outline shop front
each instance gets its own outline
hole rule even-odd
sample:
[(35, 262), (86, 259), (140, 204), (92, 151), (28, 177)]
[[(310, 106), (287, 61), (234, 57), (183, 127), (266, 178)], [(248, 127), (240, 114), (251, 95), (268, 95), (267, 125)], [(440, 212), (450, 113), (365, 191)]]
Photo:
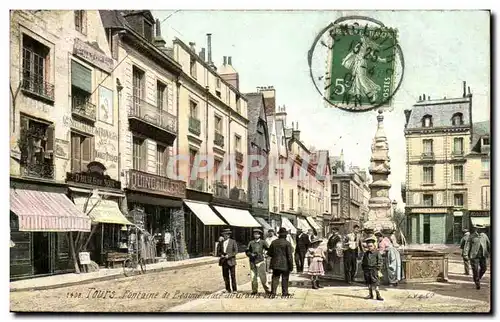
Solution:
[[(126, 172), (126, 197), (129, 214), (129, 219), (144, 233), (145, 241), (151, 236), (154, 244), (154, 252), (144, 252), (150, 254), (145, 260), (151, 262), (165, 260), (181, 260), (187, 258), (187, 252), (185, 242), (185, 223), (183, 201), (186, 195), (186, 185), (184, 181), (174, 180), (166, 177), (131, 169)], [(150, 247), (149, 243), (143, 247)]]
[(106, 170), (103, 164), (96, 162), (91, 162), (88, 166), (88, 170), (84, 172), (74, 173), (67, 173), (66, 180), (71, 197), (76, 206), (85, 214), (90, 217), (92, 224), (91, 232), (79, 238), (79, 245), (76, 245), (78, 251), (90, 253), (90, 259), (101, 266), (108, 266), (110, 259), (121, 255), (123, 258), (127, 253), (127, 228), (131, 223), (120, 210), (120, 205), (123, 201), (125, 195), (121, 190), (121, 182), (113, 179), (104, 174)]
[(309, 224), (314, 230), (314, 231), (317, 236), (317, 237), (321, 238), (325, 237), (324, 234), (323, 223), (321, 219), (321, 222), (317, 216), (316, 218), (310, 217), (306, 217), (306, 219)]
[(486, 234), (491, 240), (491, 230), (490, 211), (488, 210), (470, 210), (469, 213), (470, 223), (471, 227), (474, 226), (481, 226), (486, 228), (482, 228)]
[(10, 198), (10, 238), (13, 245), (10, 249), (10, 280), (50, 275), (74, 271), (76, 255), (74, 245), (74, 236), (80, 232), (91, 232), (91, 219), (79, 210), (66, 195), (67, 189), (66, 185), (55, 185), (32, 181), (16, 180), (11, 177)]

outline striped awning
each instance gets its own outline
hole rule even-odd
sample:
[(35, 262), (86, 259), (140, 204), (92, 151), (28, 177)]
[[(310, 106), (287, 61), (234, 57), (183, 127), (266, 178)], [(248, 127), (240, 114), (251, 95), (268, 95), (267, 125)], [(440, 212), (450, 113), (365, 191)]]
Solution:
[(301, 229), (302, 231), (306, 232), (310, 229), (312, 228), (309, 224), (306, 219), (301, 217), (297, 217), (297, 228)]
[(288, 230), (291, 231), (291, 234), (296, 234), (296, 229), (293, 225), (289, 220), (288, 218), (284, 217), (280, 218), (282, 219), (281, 227), (283, 227)]
[(268, 224), (264, 218), (258, 217), (254, 217), (262, 226), (265, 230), (267, 232), (269, 230), (274, 228), (270, 227), (272, 226)]
[(88, 215), (94, 223), (105, 223), (112, 224), (129, 225), (133, 224), (127, 220), (120, 210), (117, 202), (113, 200), (104, 199), (100, 196), (91, 196), (90, 198), (86, 197), (74, 197), (74, 201), (76, 206), (84, 213)]
[(39, 231), (56, 232), (79, 231), (90, 232), (91, 226), (90, 218), (81, 212), (66, 195), (59, 193), (31, 190), (17, 189), (10, 188), (10, 210), (17, 215), (19, 219), (19, 231)]
[(322, 229), (320, 225), (311, 217), (306, 217), (307, 222), (315, 229), (318, 231), (321, 231)]

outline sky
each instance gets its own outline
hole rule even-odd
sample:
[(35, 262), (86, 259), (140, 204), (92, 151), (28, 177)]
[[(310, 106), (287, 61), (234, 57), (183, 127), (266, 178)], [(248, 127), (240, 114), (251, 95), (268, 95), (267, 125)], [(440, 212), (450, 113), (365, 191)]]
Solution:
[(302, 140), (309, 146), (328, 150), (335, 156), (343, 149), (345, 162), (367, 169), (370, 163), (371, 145), (377, 126), (376, 111), (353, 113), (325, 107), (321, 96), (316, 90), (309, 75), (307, 53), (320, 30), (341, 16), (356, 15), (372, 17), (390, 27), (397, 28), (405, 63), (404, 77), (399, 91), (394, 95), (391, 112), (384, 113), (384, 123), (389, 145), (392, 172), (389, 178), (392, 184), (390, 199), (396, 199), (402, 208), (401, 184), (405, 179), (404, 109), (410, 108), (422, 94), (435, 98), (462, 97), (462, 81), (466, 81), (473, 95), (473, 122), (488, 120), (490, 107), (490, 35), (489, 12), (481, 11), (177, 11), (164, 11), (153, 11), (153, 15), (161, 21), (168, 17), (162, 24), (162, 35), (169, 42), (176, 37), (187, 43), (195, 41), (198, 52), (207, 45), (206, 33), (212, 33), (212, 58), (216, 66), (222, 66), (223, 56), (232, 56), (232, 64), (239, 73), (241, 93), (255, 92), (257, 86), (273, 86), (276, 90), (276, 105), (286, 105), (288, 125), (298, 122)]

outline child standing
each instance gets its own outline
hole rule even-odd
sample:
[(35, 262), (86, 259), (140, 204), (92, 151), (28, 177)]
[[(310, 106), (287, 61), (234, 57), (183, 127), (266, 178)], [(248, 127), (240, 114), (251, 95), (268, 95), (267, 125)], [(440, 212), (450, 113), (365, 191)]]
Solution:
[(365, 281), (368, 286), (369, 290), (369, 296), (365, 299), (373, 299), (373, 287), (375, 287), (376, 295), (376, 299), (383, 302), (383, 298), (380, 296), (379, 287), (379, 273), (382, 268), (383, 262), (382, 256), (375, 247), (376, 240), (372, 237), (368, 237), (365, 241), (367, 248), (363, 256), (362, 263), (362, 268), (364, 273), (364, 277)]
[(310, 258), (310, 264), (308, 269), (308, 273), (311, 277), (312, 287), (313, 289), (324, 288), (319, 285), (319, 276), (324, 276), (324, 269), (323, 262), (326, 257), (323, 249), (319, 247), (321, 240), (314, 238), (311, 241), (311, 246), (308, 251), (306, 257)]

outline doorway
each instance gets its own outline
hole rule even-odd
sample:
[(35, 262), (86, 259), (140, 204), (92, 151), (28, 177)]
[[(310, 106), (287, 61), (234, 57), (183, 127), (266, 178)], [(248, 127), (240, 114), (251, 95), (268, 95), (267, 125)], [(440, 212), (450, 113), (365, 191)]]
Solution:
[(50, 261), (49, 242), (49, 238), (50, 234), (47, 232), (34, 232), (32, 241), (33, 249), (33, 260), (34, 274), (37, 275), (42, 274), (46, 274), (50, 273)]
[(430, 215), (424, 215), (423, 226), (423, 243), (426, 244), (430, 244)]
[(461, 240), (463, 233), (462, 216), (454, 216), (453, 231), (453, 243), (455, 244), (459, 244)]

